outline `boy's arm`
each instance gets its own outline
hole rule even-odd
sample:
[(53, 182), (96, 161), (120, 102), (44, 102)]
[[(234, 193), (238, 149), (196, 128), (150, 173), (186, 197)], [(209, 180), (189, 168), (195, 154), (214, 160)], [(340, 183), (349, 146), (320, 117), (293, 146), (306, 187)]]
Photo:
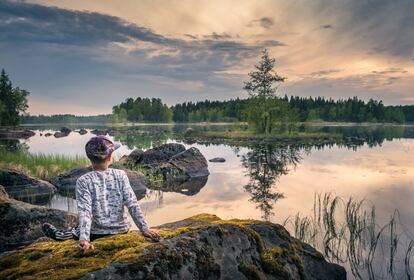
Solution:
[(144, 233), (144, 232), (148, 231), (148, 226), (144, 218), (140, 207), (135, 194), (133, 191), (128, 178), (125, 172), (124, 171), (122, 175), (123, 187), (122, 191), (123, 193), (123, 200), (124, 204), (127, 208), (135, 223), (140, 230), (140, 231)]
[(91, 195), (89, 189), (84, 183), (77, 179), (76, 186), (76, 197), (78, 214), (79, 224), (79, 231), (80, 229), (79, 239), (80, 241), (84, 240), (90, 242), (90, 232), (92, 220), (92, 202)]

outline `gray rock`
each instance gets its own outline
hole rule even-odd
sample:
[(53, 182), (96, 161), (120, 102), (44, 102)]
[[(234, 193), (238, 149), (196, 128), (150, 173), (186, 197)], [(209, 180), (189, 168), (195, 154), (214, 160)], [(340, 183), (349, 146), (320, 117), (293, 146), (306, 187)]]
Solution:
[(207, 162), (205, 158), (197, 148), (192, 147), (180, 153), (175, 155), (170, 159), (168, 163), (170, 164), (186, 175), (191, 178), (198, 177), (204, 177), (209, 175), (208, 166)]
[(193, 218), (160, 226), (162, 228), (176, 229), (181, 228), (191, 228), (188, 232), (166, 240), (144, 250), (142, 256), (128, 262), (114, 262), (99, 270), (91, 272), (80, 279), (109, 279), (113, 280), (144, 279), (269, 279), (346, 280), (346, 272), (344, 268), (336, 264), (328, 263), (320, 253), (310, 246), (290, 236), (288, 232), (280, 225), (252, 221), (241, 226), (236, 223), (227, 223), (204, 215), (208, 220)]
[(190, 128), (187, 128), (184, 133), (184, 137), (191, 137), (197, 134), (197, 133), (194, 129)]
[(54, 133), (54, 137), (57, 138), (65, 137), (69, 135), (71, 132), (71, 130), (70, 129), (66, 127), (62, 127), (60, 130), (60, 131)]
[[(87, 167), (76, 168), (71, 170), (60, 174), (50, 179), (51, 183), (57, 187), (59, 191), (69, 195), (74, 195), (76, 187), (76, 182), (78, 178), (87, 173), (93, 170), (91, 166)], [(125, 170), (130, 182), (132, 188), (136, 194), (139, 199), (143, 198), (146, 193), (146, 185), (145, 178), (143, 174), (135, 171)], [(113, 166), (114, 168), (118, 168), (118, 166)]]
[(0, 139), (27, 139), (35, 135), (35, 132), (31, 131), (31, 130), (15, 128), (1, 128), (0, 131)]
[(62, 132), (58, 131), (59, 132), (56, 132), (53, 134), (55, 138), (60, 138), (68, 136), (69, 135)]
[(5, 189), (9, 196), (22, 201), (31, 202), (35, 201), (42, 204), (42, 201), (48, 201), (52, 195), (56, 192), (56, 187), (46, 181), (35, 178), (31, 176), (25, 174), (18, 170), (12, 168), (2, 167), (0, 170), (0, 183)]
[(91, 133), (98, 136), (102, 135), (104, 136), (108, 134), (109, 134), (109, 130), (103, 130), (95, 129), (91, 131)]
[(87, 130), (85, 129), (80, 129), (79, 132), (80, 136), (81, 135), (87, 134)]
[(216, 157), (211, 159), (210, 158), (209, 162), (221, 163), (226, 161), (224, 158), (220, 157)]
[(44, 236), (41, 227), (43, 223), (48, 222), (53, 224), (59, 228), (67, 228), (75, 225), (77, 219), (76, 215), (67, 212), (34, 205), (15, 200), (7, 196), (3, 187), (0, 186), (0, 252), (11, 250), (23, 245), (27, 245), (35, 241), (39, 238)]
[(186, 150), (184, 146), (180, 144), (174, 143), (170, 143), (161, 145), (148, 150), (144, 152), (141, 150), (134, 150), (128, 157), (129, 162), (135, 165), (141, 165), (156, 166), (163, 163), (167, 163), (172, 157)]
[(48, 137), (53, 135), (53, 134), (48, 132), (49, 133), (47, 133), (43, 136)]
[(188, 196), (192, 196), (200, 192), (200, 191), (206, 184), (208, 180), (208, 176), (204, 176), (206, 177), (200, 177), (190, 178), (183, 180), (167, 180), (160, 185), (153, 185), (149, 184), (148, 187), (150, 189), (160, 190), (164, 192), (174, 192), (183, 194)]
[(68, 135), (71, 133), (71, 129), (70, 129), (66, 127), (62, 127), (60, 130), (60, 132), (61, 132)]
[(165, 178), (175, 177), (178, 178), (185, 178), (204, 177), (209, 175), (208, 166), (207, 162), (205, 158), (198, 149), (193, 147), (186, 150), (182, 144), (170, 143), (155, 147), (146, 151), (139, 150), (135, 150), (128, 156), (123, 159), (119, 162), (128, 168), (142, 167), (152, 173), (159, 173), (163, 174)]

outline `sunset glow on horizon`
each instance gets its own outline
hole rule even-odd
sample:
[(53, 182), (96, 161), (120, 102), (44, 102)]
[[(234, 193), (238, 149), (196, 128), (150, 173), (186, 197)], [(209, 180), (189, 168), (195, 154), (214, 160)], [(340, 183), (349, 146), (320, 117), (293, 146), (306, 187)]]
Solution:
[(28, 113), (33, 114), (49, 114), (68, 113), (84, 115), (110, 113), (112, 106), (130, 97), (158, 97), (170, 105), (185, 101), (222, 100), (248, 96), (243, 90), (243, 82), (258, 60), (261, 50), (267, 48), (276, 61), (276, 71), (288, 79), (279, 90), (279, 95), (322, 96), (336, 99), (357, 96), (364, 100), (372, 99), (382, 100), (387, 105), (414, 104), (414, 35), (412, 31), (414, 2), (408, 0), (386, 1), (335, 0), (295, 1), (270, 0), (262, 1), (160, 1), (38, 0), (23, 1), (8, 0), (0, 2), (0, 67), (5, 69), (14, 83), (31, 92)]

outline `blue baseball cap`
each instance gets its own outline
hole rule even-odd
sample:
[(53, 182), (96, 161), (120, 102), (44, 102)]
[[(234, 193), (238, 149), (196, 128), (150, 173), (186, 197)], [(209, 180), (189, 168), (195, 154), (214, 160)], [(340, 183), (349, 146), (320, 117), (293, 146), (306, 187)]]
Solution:
[(121, 143), (116, 143), (112, 141), (106, 137), (101, 135), (102, 136), (97, 136), (93, 137), (86, 143), (85, 148), (86, 153), (88, 157), (89, 158), (93, 158), (106, 159), (108, 156), (112, 154), (112, 152), (121, 147)]

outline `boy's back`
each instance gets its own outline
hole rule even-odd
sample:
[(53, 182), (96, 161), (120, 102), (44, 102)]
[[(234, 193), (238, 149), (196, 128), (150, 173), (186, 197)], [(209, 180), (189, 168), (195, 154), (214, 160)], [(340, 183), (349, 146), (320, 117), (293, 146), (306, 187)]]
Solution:
[(127, 220), (123, 206), (127, 206), (134, 221), (142, 232), (148, 228), (142, 215), (136, 196), (131, 187), (125, 171), (117, 169), (109, 168), (103, 171), (94, 170), (82, 176), (77, 180), (76, 193), (77, 206), (80, 224), (79, 223), (80, 239), (88, 237), (90, 233), (95, 234), (113, 234), (126, 232), (130, 229), (131, 225)]
[(60, 230), (48, 223), (44, 223), (42, 227), (45, 235), (56, 240), (67, 240), (73, 238), (79, 240), (79, 246), (86, 251), (95, 248), (90, 242), (92, 234), (93, 239), (112, 234), (125, 233), (130, 229), (131, 225), (128, 221), (124, 212), (124, 206), (126, 206), (135, 223), (144, 236), (148, 237), (156, 241), (160, 240), (160, 235), (155, 231), (148, 228), (143, 216), (135, 194), (132, 189), (125, 171), (116, 169), (109, 168), (112, 158), (112, 153), (122, 145), (114, 142), (104, 136), (97, 136), (92, 138), (85, 144), (85, 151), (92, 164), (94, 170), (78, 178), (76, 185), (76, 198), (79, 222), (78, 226), (68, 230)]

